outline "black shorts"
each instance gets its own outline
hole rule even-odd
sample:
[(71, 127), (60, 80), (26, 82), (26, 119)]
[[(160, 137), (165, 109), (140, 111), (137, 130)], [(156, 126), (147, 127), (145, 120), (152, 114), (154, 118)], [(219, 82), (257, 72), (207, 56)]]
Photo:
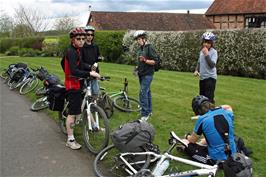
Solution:
[(69, 115), (77, 115), (81, 114), (81, 107), (82, 101), (83, 99), (81, 90), (68, 90), (67, 93), (67, 100), (69, 103), (68, 107), (69, 111)]

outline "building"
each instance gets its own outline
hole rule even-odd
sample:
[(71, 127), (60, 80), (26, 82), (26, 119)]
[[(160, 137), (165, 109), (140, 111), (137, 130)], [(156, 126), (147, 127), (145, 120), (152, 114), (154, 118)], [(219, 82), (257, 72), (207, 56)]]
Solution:
[(190, 14), (189, 12), (184, 14), (176, 13), (165, 13), (131, 12), (113, 12), (91, 11), (90, 14), (87, 25), (91, 25), (95, 27), (99, 30), (136, 30), (159, 31), (184, 31), (204, 29), (215, 29), (214, 25), (202, 14)]
[(236, 28), (240, 29), (247, 28), (266, 28), (266, 0), (215, 0), (209, 8), (205, 14), (208, 19), (212, 22), (217, 29), (232, 29)]

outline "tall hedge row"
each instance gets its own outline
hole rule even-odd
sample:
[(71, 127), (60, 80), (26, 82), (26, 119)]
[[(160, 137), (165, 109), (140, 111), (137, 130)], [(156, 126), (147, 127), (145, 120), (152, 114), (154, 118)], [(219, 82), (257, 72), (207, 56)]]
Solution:
[[(227, 75), (233, 75), (266, 79), (266, 29), (247, 29), (245, 30), (217, 30), (213, 31), (217, 36), (218, 38), (215, 44), (219, 56), (217, 65), (218, 73)], [(162, 62), (162, 66), (164, 69), (171, 70), (191, 72), (193, 71), (196, 65), (199, 54), (201, 41), (201, 35), (206, 31), (195, 31), (191, 32), (148, 32), (149, 40), (155, 47), (160, 55)], [(134, 55), (137, 45), (131, 41), (133, 41), (133, 30), (125, 34), (123, 41), (125, 45), (129, 46), (130, 52), (127, 56), (130, 60), (134, 61)]]
[(28, 48), (36, 49), (41, 50), (42, 48), (42, 44), (44, 40), (44, 37), (30, 37), (28, 38), (0, 38), (0, 52), (3, 53), (10, 49), (11, 47)]

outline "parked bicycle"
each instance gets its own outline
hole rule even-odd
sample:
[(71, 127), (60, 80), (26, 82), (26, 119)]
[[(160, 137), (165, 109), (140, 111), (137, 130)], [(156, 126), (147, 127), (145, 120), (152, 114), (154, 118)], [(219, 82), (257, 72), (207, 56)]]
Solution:
[[(84, 80), (85, 89), (83, 90), (84, 94), (84, 98), (82, 102), (81, 110), (82, 110), (81, 116), (78, 120), (76, 117), (75, 123), (70, 127), (74, 127), (76, 125), (80, 124), (82, 121), (83, 127), (83, 138), (86, 146), (92, 154), (97, 154), (108, 145), (109, 139), (109, 122), (105, 113), (103, 109), (97, 105), (97, 104), (96, 100), (92, 97), (90, 81)], [(64, 108), (62, 112), (59, 112), (59, 124), (61, 131), (65, 134), (67, 134), (66, 125), (66, 120), (68, 113), (68, 103), (65, 99), (65, 104)], [(108, 77), (101, 77), (101, 81), (107, 80), (111, 79)]]
[(45, 88), (39, 96), (43, 96), (40, 98), (39, 98), (32, 104), (30, 109), (33, 111), (37, 111), (48, 108), (49, 106), (48, 96), (49, 92), (49, 88), (54, 87), (52, 86), (59, 85), (62, 87), (64, 86), (62, 84), (60, 85), (60, 79), (55, 75), (50, 75), (45, 79), (43, 83)]
[(128, 95), (128, 81), (126, 77), (124, 80), (124, 85), (123, 89), (117, 92), (109, 92), (107, 93), (113, 101), (113, 106), (119, 110), (126, 112), (137, 112), (141, 110), (140, 102), (136, 99), (129, 96)]
[(26, 80), (23, 81), (23, 83), (20, 88), (19, 92), (23, 95), (28, 93), (32, 91), (38, 86), (39, 82), (39, 80), (43, 81), (45, 77), (44, 75), (47, 73), (48, 73), (47, 70), (42, 67), (40, 67), (36, 69), (31, 68), (30, 72), (26, 79)]
[[(169, 144), (170, 146), (167, 151), (162, 154), (156, 153), (151, 151), (141, 152), (128, 152), (122, 153), (117, 150), (114, 145), (111, 145), (102, 150), (96, 157), (93, 165), (95, 173), (99, 177), (106, 177), (111, 175), (109, 174), (114, 174), (114, 176), (121, 176), (148, 177), (157, 176), (168, 177), (172, 176), (176, 177), (195, 176), (204, 176), (213, 177), (216, 175), (218, 168), (218, 164), (212, 166), (175, 156), (171, 155), (171, 151), (180, 143), (180, 139), (173, 131), (170, 134)], [(175, 169), (174, 171), (170, 170), (166, 170), (169, 168), (169, 162), (180, 162), (189, 165), (197, 169), (183, 171)], [(155, 162), (154, 168), (150, 171), (150, 163)]]

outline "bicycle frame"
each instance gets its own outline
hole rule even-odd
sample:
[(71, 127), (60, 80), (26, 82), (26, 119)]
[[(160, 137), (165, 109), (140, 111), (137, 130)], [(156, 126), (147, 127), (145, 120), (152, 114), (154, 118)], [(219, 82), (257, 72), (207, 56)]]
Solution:
[[(135, 156), (145, 156), (149, 155), (152, 157), (151, 162), (158, 160), (156, 163), (155, 168), (151, 171), (152, 175), (156, 169), (160, 167), (161, 163), (165, 161), (166, 160), (179, 162), (196, 167), (201, 168), (199, 169), (191, 170), (180, 172), (171, 172), (171, 174), (164, 175), (161, 177), (176, 177), (195, 176), (208, 175), (208, 177), (212, 177), (215, 176), (218, 169), (218, 165), (209, 165), (201, 163), (186, 159), (175, 156), (170, 154), (171, 150), (176, 146), (177, 142), (174, 142), (168, 150), (163, 154), (157, 154), (153, 152), (135, 152), (137, 153), (131, 152), (122, 153), (117, 157), (122, 160), (127, 167), (126, 169), (125, 167), (125, 171), (131, 175), (137, 174), (139, 172), (132, 166), (134, 165), (144, 163), (144, 161), (140, 161), (129, 163), (126, 159), (125, 157), (130, 155)], [(171, 134), (174, 139), (176, 135), (172, 131)]]

